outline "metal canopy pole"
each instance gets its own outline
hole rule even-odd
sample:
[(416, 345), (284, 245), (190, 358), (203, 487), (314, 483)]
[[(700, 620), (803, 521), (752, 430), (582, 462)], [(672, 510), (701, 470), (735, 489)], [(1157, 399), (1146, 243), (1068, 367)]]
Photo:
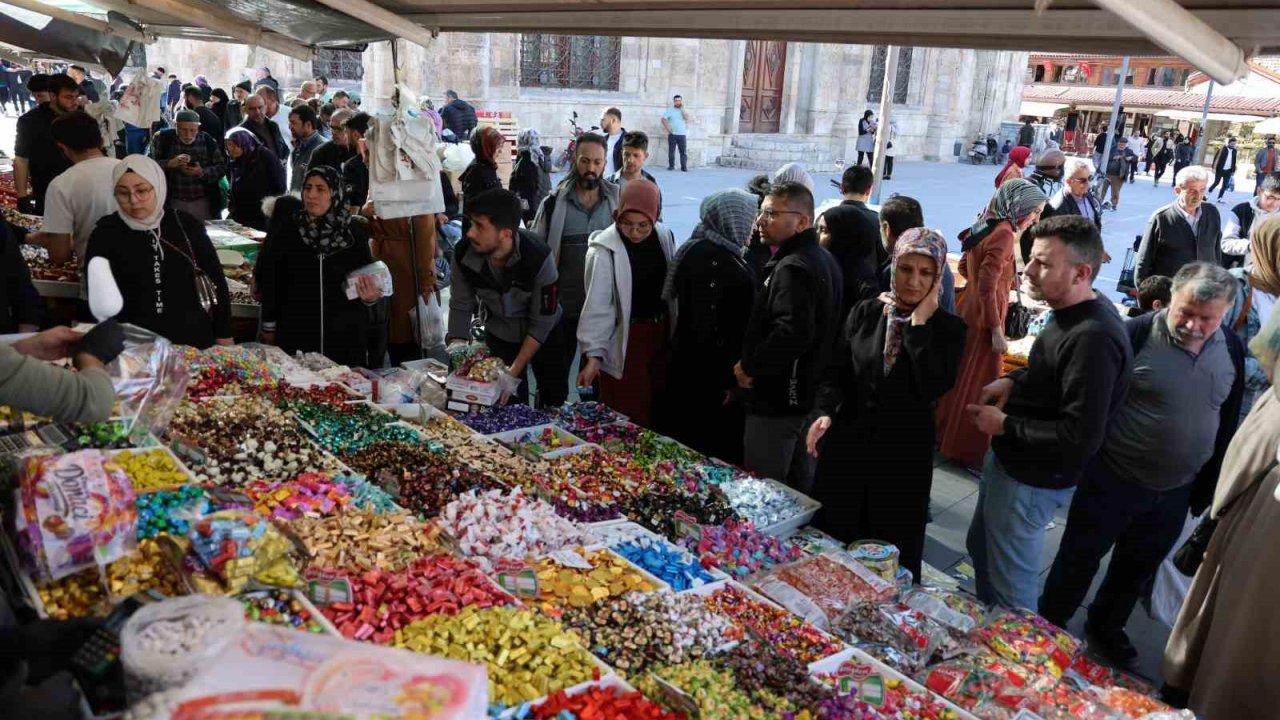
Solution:
[(887, 47), (877, 130), (872, 161), (873, 182), (870, 200), (873, 204), (879, 204), (885, 157), (885, 153), (891, 132), (893, 94), (896, 87), (896, 79), (900, 49), (896, 44)]
[(1195, 155), (1196, 161), (1199, 162), (1203, 160), (1203, 153), (1207, 145), (1206, 133), (1207, 118), (1210, 108), (1211, 100), (1215, 84), (1214, 80), (1210, 79), (1208, 84), (1200, 122)]
[(1121, 103), (1130, 61), (1130, 57), (1126, 55), (1123, 59), (1107, 132), (1107, 136), (1100, 163), (1102, 167), (1094, 169), (1099, 180), (1097, 188), (1100, 198), (1103, 197), (1103, 191), (1109, 181), (1106, 178), (1106, 169), (1109, 162), (1111, 152), (1116, 140), (1116, 130)]

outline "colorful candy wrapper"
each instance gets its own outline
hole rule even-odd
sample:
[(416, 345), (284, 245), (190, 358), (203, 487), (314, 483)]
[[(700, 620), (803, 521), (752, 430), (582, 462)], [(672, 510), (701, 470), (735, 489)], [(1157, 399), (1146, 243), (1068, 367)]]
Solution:
[(886, 644), (898, 650), (908, 662), (906, 666), (896, 668), (905, 673), (913, 674), (923, 668), (947, 637), (946, 631), (922, 613), (902, 604), (879, 605), (869, 602), (857, 602), (839, 619), (834, 623), (833, 632), (851, 642), (866, 641)]
[(1056, 678), (1060, 678), (1081, 650), (1081, 643), (1065, 631), (1032, 612), (1022, 609), (1006, 609), (992, 617), (978, 632), (982, 640), (996, 653), (1017, 663), (1036, 668)]

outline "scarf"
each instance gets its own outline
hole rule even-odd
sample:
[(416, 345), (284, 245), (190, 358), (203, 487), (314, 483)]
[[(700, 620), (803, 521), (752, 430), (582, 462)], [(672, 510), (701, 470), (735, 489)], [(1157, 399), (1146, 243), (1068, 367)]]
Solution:
[(319, 177), (328, 185), (330, 196), (330, 205), (325, 214), (319, 217), (314, 217), (307, 212), (304, 205), (299, 208), (295, 217), (302, 242), (313, 251), (326, 255), (344, 250), (354, 245), (354, 238), (348, 230), (348, 223), (351, 217), (345, 201), (342, 182), (337, 170), (327, 166), (319, 166), (308, 171), (304, 178), (303, 184), (312, 177)]
[(729, 189), (716, 192), (704, 198), (700, 206), (700, 221), (691, 234), (690, 240), (682, 245), (675, 254), (664, 284), (663, 298), (669, 302), (675, 301), (675, 282), (680, 263), (690, 249), (700, 242), (705, 241), (723, 247), (736, 257), (741, 257), (750, 238), (759, 207), (757, 198), (744, 190)]
[(236, 146), (241, 152), (240, 157), (232, 161), (232, 180), (239, 180), (244, 176), (250, 164), (256, 155), (261, 143), (259, 139), (253, 132), (241, 127), (236, 127), (226, 134), (226, 141)]
[(910, 254), (924, 255), (935, 260), (937, 272), (936, 277), (937, 292), (941, 292), (941, 279), (946, 261), (947, 243), (941, 232), (922, 227), (909, 229), (902, 234), (895, 245), (891, 266), (890, 292), (880, 294), (880, 299), (885, 305), (884, 312), (886, 319), (885, 343), (883, 351), (883, 365), (885, 376), (889, 374), (901, 351), (904, 328), (910, 321), (915, 306), (906, 306), (897, 297), (894, 276), (903, 257)]
[(521, 131), (518, 136), (517, 147), (518, 151), (528, 150), (532, 159), (536, 165), (541, 166), (544, 164), (544, 154), (540, 144), (540, 137), (538, 131), (532, 128)]
[(1253, 266), (1249, 271), (1251, 286), (1280, 297), (1280, 214), (1266, 219), (1253, 231), (1250, 246), (1253, 257)]
[(878, 280), (876, 246), (880, 244), (879, 232), (877, 227), (873, 236), (859, 231), (863, 215), (859, 208), (852, 205), (842, 204), (826, 210), (821, 216), (831, 236), (831, 241), (828, 250), (840, 265), (846, 287), (856, 281), (863, 281), (878, 286)]
[(966, 252), (976, 246), (997, 227), (1004, 221), (1016, 226), (1017, 221), (1026, 217), (1038, 207), (1047, 201), (1047, 195), (1034, 184), (1025, 179), (1013, 179), (999, 187), (985, 211), (979, 215), (975, 223), (959, 235), (962, 245), (962, 250)]
[(495, 167), (497, 166), (496, 156), (503, 143), (504, 138), (499, 131), (489, 125), (478, 130), (472, 135), (470, 143), (476, 161), (485, 163)]
[(112, 184), (113, 188), (117, 185), (125, 174), (131, 172), (146, 180), (154, 188), (155, 208), (149, 216), (140, 220), (134, 218), (118, 206), (117, 214), (130, 229), (140, 231), (158, 231), (163, 216), (167, 192), (167, 186), (164, 172), (156, 162), (144, 155), (134, 154), (126, 157), (115, 166), (112, 175)]
[(791, 182), (798, 183), (806, 187), (812, 193), (814, 190), (814, 184), (812, 178), (803, 165), (793, 162), (782, 165), (772, 176), (772, 184), (778, 184), (784, 182)]
[(999, 188), (1001, 185), (1001, 180), (1011, 168), (1016, 167), (1020, 170), (1024, 167), (1031, 155), (1031, 149), (1024, 146), (1019, 146), (1012, 149), (1009, 153), (1009, 159), (1006, 164), (997, 175), (994, 181), (995, 187)]

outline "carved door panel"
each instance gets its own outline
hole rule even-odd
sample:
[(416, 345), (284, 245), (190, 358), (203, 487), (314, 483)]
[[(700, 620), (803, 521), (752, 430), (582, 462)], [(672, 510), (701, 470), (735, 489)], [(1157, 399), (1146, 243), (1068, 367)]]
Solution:
[(780, 125), (786, 54), (786, 42), (752, 40), (748, 41), (744, 60), (742, 100), (740, 106), (739, 133), (777, 133), (780, 129)]

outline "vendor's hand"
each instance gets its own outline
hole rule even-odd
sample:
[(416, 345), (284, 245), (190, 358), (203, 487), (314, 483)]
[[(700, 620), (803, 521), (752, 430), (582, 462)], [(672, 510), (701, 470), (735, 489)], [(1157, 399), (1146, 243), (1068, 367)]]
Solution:
[(369, 199), (360, 209), (359, 214), (367, 218), (372, 219), (376, 217), (376, 209), (373, 201)]
[(991, 335), (992, 350), (1001, 355), (1005, 354), (1008, 350), (1008, 342), (1001, 328), (992, 328)]
[(438, 226), (447, 225), (450, 221), (447, 215), (438, 212), (435, 216)]
[(108, 364), (118, 356), (124, 349), (124, 331), (117, 319), (113, 318), (99, 323), (85, 334), (74, 349), (77, 354), (86, 354), (94, 357), (104, 364)]
[(21, 354), (45, 361), (53, 361), (65, 358), (70, 356), (74, 347), (81, 341), (84, 335), (66, 326), (57, 326), (48, 330), (25, 339), (15, 342), (12, 347)]
[(188, 176), (199, 176), (202, 172), (201, 166), (197, 163), (190, 163), (180, 168), (180, 172)]
[(359, 298), (366, 304), (371, 304), (382, 298), (382, 289), (371, 275), (361, 275), (356, 278), (356, 287)]
[(913, 311), (911, 315), (911, 325), (917, 326), (926, 324), (937, 310), (939, 306), (939, 299), (941, 284), (941, 275), (935, 281), (933, 285)]
[(742, 367), (742, 366), (740, 361), (734, 365), (733, 371), (739, 387), (745, 389), (752, 389), (754, 380), (753, 378), (746, 374)]
[(576, 382), (578, 388), (592, 387), (601, 370), (601, 359), (594, 357), (587, 359), (587, 364), (581, 369)]
[(503, 405), (507, 404), (513, 395), (517, 392), (522, 381), (521, 378), (512, 375), (507, 371), (498, 376), (498, 381), (501, 387), (501, 395), (499, 401), (499, 405)]
[(1013, 380), (1006, 378), (1001, 378), (983, 387), (978, 398), (978, 404), (993, 406), (1003, 410), (1013, 388)]
[(1004, 435), (1004, 422), (1006, 415), (999, 407), (992, 405), (979, 405), (971, 404), (966, 406), (966, 410), (979, 431), (987, 435), (995, 436)]
[(806, 443), (807, 448), (810, 455), (816, 458), (818, 455), (818, 444), (822, 439), (831, 426), (833, 420), (828, 416), (821, 416), (815, 420), (809, 429), (807, 436)]
[(441, 294), (439, 288), (433, 286), (431, 287), (427, 287), (422, 290), (422, 297), (424, 301), (429, 302), (433, 297), (438, 304), (442, 304)]
[(166, 162), (165, 167), (172, 169), (181, 167), (187, 165), (190, 161), (190, 156), (185, 154), (180, 154)]

